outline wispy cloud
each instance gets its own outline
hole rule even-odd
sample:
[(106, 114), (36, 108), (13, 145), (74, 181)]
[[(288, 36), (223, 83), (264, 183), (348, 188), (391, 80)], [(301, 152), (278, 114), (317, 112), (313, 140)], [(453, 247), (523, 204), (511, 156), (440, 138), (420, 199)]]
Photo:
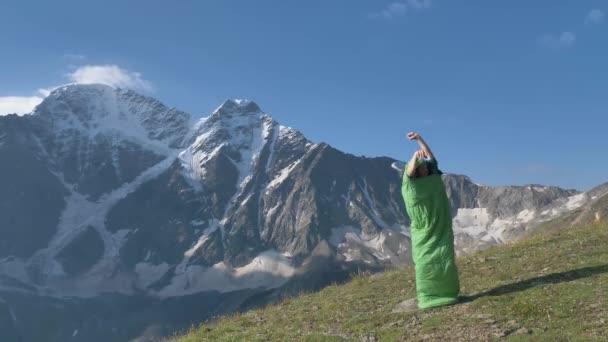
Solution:
[(423, 9), (430, 8), (432, 5), (432, 0), (406, 0), (407, 4), (410, 8), (417, 9)]
[(403, 0), (401, 1), (393, 2), (389, 4), (383, 9), (377, 12), (372, 13), (368, 16), (371, 18), (385, 18), (389, 19), (395, 17), (402, 16), (406, 14), (411, 11), (416, 11), (430, 8), (432, 5), (432, 0)]
[(26, 97), (20, 96), (5, 96), (0, 98), (0, 116), (10, 114), (15, 114), (22, 115), (27, 114), (31, 112), (33, 108), (42, 102), (43, 97), (37, 96)]
[(92, 84), (96, 83), (105, 84), (114, 87), (127, 88), (139, 91), (148, 92), (152, 92), (153, 90), (152, 84), (148, 81), (144, 79), (140, 73), (126, 70), (121, 68), (116, 65), (85, 65), (87, 66), (82, 66), (67, 75), (70, 80), (74, 83), (85, 84)]
[(82, 61), (88, 58), (86, 57), (88, 56), (81, 54), (69, 53), (65, 53), (63, 56), (64, 59), (71, 61)]
[(603, 21), (605, 16), (604, 12), (598, 9), (593, 9), (586, 15), (585, 22), (586, 24), (591, 25), (595, 24), (599, 24)]
[(567, 31), (560, 34), (545, 34), (540, 36), (538, 40), (541, 45), (547, 47), (557, 49), (570, 47), (575, 44), (576, 39), (576, 35), (571, 32)]
[(44, 97), (48, 96), (51, 92), (57, 88), (58, 87), (50, 87), (48, 88), (39, 88), (37, 91), (38, 93)]
[[(554, 49), (561, 49), (570, 47), (574, 45), (577, 38), (576, 34), (570, 31), (566, 31), (556, 34), (545, 34), (538, 37), (538, 43), (543, 46)], [(603, 11), (599, 9), (592, 9), (586, 14), (585, 19), (585, 24), (590, 25), (596, 25), (602, 23), (604, 20), (605, 15)]]
[(397, 16), (404, 15), (407, 11), (407, 6), (403, 3), (395, 2), (388, 5), (382, 10), (381, 11), (370, 14), (370, 18), (391, 18)]
[[(127, 88), (144, 92), (153, 92), (153, 87), (151, 83), (143, 78), (142, 74), (123, 69), (115, 65), (87, 65), (76, 67), (73, 71), (65, 75), (69, 83), (86, 84), (100, 83), (114, 87)], [(0, 96), (0, 115), (13, 114), (24, 115), (32, 112), (36, 106), (42, 102), (45, 97), (58, 87), (51, 87), (39, 88), (33, 96)]]

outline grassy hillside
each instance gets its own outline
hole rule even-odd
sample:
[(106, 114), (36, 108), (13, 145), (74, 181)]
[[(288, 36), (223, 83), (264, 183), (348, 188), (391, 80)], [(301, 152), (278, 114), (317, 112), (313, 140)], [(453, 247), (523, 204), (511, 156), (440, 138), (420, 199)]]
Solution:
[(391, 313), (397, 303), (415, 296), (413, 267), (374, 275), (359, 275), (345, 285), (327, 287), (318, 293), (302, 295), (285, 301), (281, 304), (225, 318), (215, 323), (193, 328), (187, 335), (173, 338), (172, 342), (211, 341), (287, 341), (293, 340), (324, 341), (360, 340), (365, 341), (436, 340), (579, 341), (608, 341), (608, 223), (604, 223), (540, 234), (515, 244), (498, 247), (458, 259), (464, 301), (456, 305), (412, 313)]

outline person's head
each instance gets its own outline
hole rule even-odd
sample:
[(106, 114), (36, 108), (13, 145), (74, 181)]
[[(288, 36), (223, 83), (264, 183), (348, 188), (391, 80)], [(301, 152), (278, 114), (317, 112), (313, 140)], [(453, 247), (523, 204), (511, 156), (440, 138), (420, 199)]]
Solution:
[(429, 166), (429, 162), (423, 159), (419, 159), (416, 161), (416, 165), (415, 174), (414, 172), (415, 177), (423, 177), (427, 176), (431, 174), (431, 169)]
[(417, 162), (417, 166), (415, 172), (416, 177), (422, 177), (427, 176), (430, 174), (430, 170), (427, 162), (422, 160), (420, 160)]

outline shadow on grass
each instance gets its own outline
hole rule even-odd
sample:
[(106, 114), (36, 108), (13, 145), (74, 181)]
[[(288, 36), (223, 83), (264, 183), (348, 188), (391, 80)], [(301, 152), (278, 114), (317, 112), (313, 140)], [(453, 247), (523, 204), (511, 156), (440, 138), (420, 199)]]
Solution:
[(608, 273), (608, 264), (586, 267), (569, 271), (554, 273), (536, 277), (497, 287), (490, 290), (484, 291), (467, 296), (460, 296), (460, 303), (464, 303), (473, 301), (481, 297), (488, 296), (498, 296), (526, 290), (534, 287), (552, 284), (558, 284), (592, 276), (603, 273)]

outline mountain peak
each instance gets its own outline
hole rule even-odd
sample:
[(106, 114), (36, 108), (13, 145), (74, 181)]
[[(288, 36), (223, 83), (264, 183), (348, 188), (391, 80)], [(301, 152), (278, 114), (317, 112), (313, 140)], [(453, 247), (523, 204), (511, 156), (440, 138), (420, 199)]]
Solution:
[(171, 146), (175, 147), (179, 145), (189, 129), (191, 116), (187, 113), (166, 106), (157, 100), (128, 89), (116, 88), (101, 84), (71, 84), (54, 89), (34, 111), (34, 116), (45, 122), (47, 127), (57, 130), (75, 129), (93, 137), (98, 133), (119, 132), (129, 136), (138, 136), (143, 139), (161, 140)]
[(75, 93), (88, 93), (95, 92), (99, 93), (106, 92), (110, 92), (116, 89), (108, 85), (102, 84), (85, 84), (71, 83), (73, 84), (68, 84), (58, 87), (51, 91), (48, 97), (56, 97), (68, 94)]
[(224, 115), (229, 115), (236, 114), (240, 115), (253, 114), (261, 114), (262, 111), (258, 105), (254, 102), (249, 100), (241, 99), (228, 99), (213, 112), (213, 114)]

